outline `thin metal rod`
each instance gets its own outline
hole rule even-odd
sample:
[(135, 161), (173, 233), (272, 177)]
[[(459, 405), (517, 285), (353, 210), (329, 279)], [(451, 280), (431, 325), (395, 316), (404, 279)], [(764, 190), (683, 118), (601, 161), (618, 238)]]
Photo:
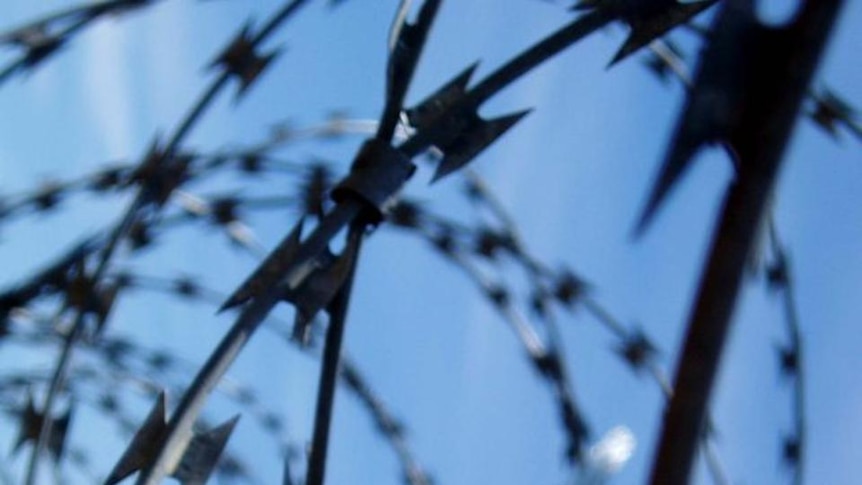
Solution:
[(354, 252), (347, 278), (332, 303), (332, 311), (323, 351), (321, 371), (319, 382), (312, 442), (305, 485), (323, 485), (324, 481), (329, 438), (335, 397), (335, 392), (340, 363), (341, 351), (347, 313), (365, 224), (356, 222), (351, 228), (347, 250)]
[(52, 412), (53, 404), (64, 384), (75, 343), (83, 331), (83, 325), (73, 325), (69, 333), (64, 340), (63, 348), (51, 378), (43, 409), (43, 417), (37, 438), (31, 451), (24, 483), (28, 485), (35, 484), (38, 474), (38, 467), (41, 456), (50, 440), (53, 429), (53, 419)]
[(525, 74), (552, 57), (616, 19), (616, 15), (602, 8), (598, 8), (576, 19), (567, 25), (548, 36), (512, 59), (489, 75), (472, 89), (469, 95), (476, 107), (504, 88)]

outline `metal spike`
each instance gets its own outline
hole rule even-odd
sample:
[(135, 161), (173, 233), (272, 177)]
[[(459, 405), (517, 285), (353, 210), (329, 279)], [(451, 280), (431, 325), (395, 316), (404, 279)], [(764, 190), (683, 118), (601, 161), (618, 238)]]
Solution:
[(442, 114), (444, 113), (463, 97), (466, 91), (471, 78), (475, 70), (478, 66), (478, 61), (468, 67), (439, 89), (414, 107), (406, 110), (405, 112), (410, 125), (419, 129), (427, 128)]
[(82, 312), (86, 312), (92, 304), (93, 286), (93, 281), (88, 277), (83, 259), (80, 259), (74, 265), (74, 270), (63, 286), (66, 297), (66, 305), (77, 309)]
[(89, 189), (95, 192), (104, 192), (118, 187), (122, 184), (127, 173), (127, 168), (118, 166), (116, 167), (108, 167), (99, 172), (94, 175), (88, 185)]
[(584, 442), (589, 438), (590, 432), (586, 422), (572, 401), (568, 400), (561, 401), (561, 418), (566, 429), (569, 440), (566, 452), (566, 456), (570, 461), (575, 462), (580, 461), (583, 452)]
[(160, 207), (164, 205), (170, 197), (176, 187), (180, 185), (187, 177), (187, 170), (192, 160), (191, 156), (172, 153), (165, 153), (165, 149), (161, 145), (160, 140), (156, 137), (143, 161), (130, 176), (129, 181), (139, 184), (146, 189), (146, 195), (149, 201)]
[(204, 433), (196, 434), (192, 439), (187, 449), (172, 475), (184, 485), (204, 485), (214, 470), (221, 454), (240, 416), (236, 415), (225, 423)]
[(158, 396), (155, 405), (148, 415), (143, 424), (138, 430), (124, 453), (111, 472), (106, 480), (105, 485), (111, 485), (115, 484), (144, 467), (151, 459), (161, 445), (166, 429), (166, 394), (162, 391)]
[(538, 355), (532, 357), (532, 361), (538, 371), (546, 378), (552, 381), (561, 381), (563, 378), (563, 372), (561, 360), (557, 354), (553, 351), (546, 351)]
[(118, 282), (100, 289), (96, 289), (94, 280), (87, 274), (83, 259), (78, 261), (75, 265), (74, 275), (63, 285), (66, 299), (65, 303), (66, 307), (75, 308), (80, 314), (91, 316), (94, 321), (97, 333), (101, 332), (121, 286)]
[(66, 282), (68, 273), (73, 266), (98, 248), (98, 237), (90, 237), (80, 242), (55, 262), (46, 267), (31, 277), (24, 283), (0, 293), (0, 315), (18, 306), (24, 306), (33, 299), (39, 296), (47, 289), (57, 290), (62, 288)]
[(41, 187), (31, 198), (31, 202), (37, 211), (46, 212), (54, 208), (61, 202), (63, 194), (66, 189), (61, 185), (52, 182), (48, 182)]
[(23, 65), (28, 68), (32, 68), (61, 48), (67, 39), (50, 33), (46, 24), (35, 24), (17, 31), (6, 41), (10, 41), (22, 47), (27, 51), (23, 61)]
[(528, 109), (490, 120), (484, 120), (474, 115), (472, 120), (452, 139), (439, 144), (435, 143), (445, 154), (443, 159), (438, 166), (432, 179), (432, 183), (460, 169), (466, 165), (477, 155), (489, 146), (532, 110)]
[(774, 261), (766, 267), (766, 276), (767, 284), (770, 289), (782, 289), (787, 287), (790, 281), (790, 276), (786, 258), (783, 253), (779, 253)]
[(391, 209), (388, 215), (389, 222), (399, 227), (412, 228), (418, 228), (423, 222), (423, 209), (418, 203), (402, 199)]
[(217, 57), (210, 65), (211, 68), (219, 66), (227, 72), (239, 78), (241, 84), (237, 94), (237, 98), (241, 97), (279, 53), (280, 48), (263, 55), (258, 55), (255, 51), (255, 45), (251, 33), (251, 26), (247, 23), (231, 42)]
[(20, 416), (20, 425), (18, 438), (13, 449), (13, 453), (17, 453), (23, 445), (29, 441), (35, 441), (38, 437), (42, 424), (43, 417), (36, 411), (32, 395), (28, 395), (28, 401), (23, 411)]
[(45, 414), (37, 410), (34, 404), (32, 393), (28, 397), (27, 403), (20, 417), (21, 421), (19, 431), (19, 436), (13, 449), (13, 453), (18, 452), (22, 446), (28, 442), (37, 443), (45, 419), (53, 419), (53, 424), (51, 427), (51, 435), (48, 440), (48, 449), (58, 464), (62, 457), (65, 446), (65, 442), (71, 419), (72, 411), (71, 405), (63, 415), (58, 418), (46, 418)]
[(789, 467), (794, 468), (798, 467), (801, 461), (802, 449), (802, 444), (800, 440), (797, 436), (789, 436), (784, 439), (782, 452), (784, 461)]
[(0, 43), (5, 44), (17, 45), (25, 49), (31, 49), (45, 43), (47, 39), (52, 38), (48, 33), (48, 26), (44, 23), (38, 23), (25, 26), (25, 27), (16, 29), (1, 37), (0, 38)]
[(116, 283), (102, 290), (95, 295), (94, 307), (91, 310), (95, 319), (96, 333), (99, 334), (103, 331), (108, 318), (113, 308), (122, 286)]
[(676, 0), (653, 0), (634, 2), (630, 0), (623, 0), (623, 3), (632, 4), (621, 7), (624, 11), (623, 15), (625, 20), (631, 26), (631, 31), (627, 39), (609, 64), (614, 65), (674, 28), (689, 21), (693, 17), (715, 4), (717, 0), (705, 0), (693, 3), (680, 3)]
[(162, 351), (155, 351), (147, 357), (146, 362), (149, 368), (157, 372), (163, 372), (171, 367), (175, 365), (175, 358), (169, 353)]
[(512, 250), (514, 246), (514, 242), (510, 233), (502, 232), (489, 228), (479, 228), (476, 235), (474, 250), (478, 255), (494, 260), (500, 252), (504, 250)]
[(727, 137), (732, 126), (737, 122), (742, 109), (746, 80), (741, 65), (751, 61), (747, 39), (751, 41), (755, 26), (753, 13), (743, 10), (723, 17), (722, 25), (716, 26), (716, 34), (704, 52), (698, 74), (675, 132), (658, 177), (636, 226), (635, 236), (643, 233), (668, 195), (690, 166), (691, 160), (704, 144)]
[(343, 363), (340, 367), (340, 374), (344, 384), (357, 393), (360, 394), (367, 392), (367, 386), (362, 377), (354, 366)]
[(391, 45), (391, 52), (387, 68), (387, 99), (401, 99), (410, 81), (427, 35), (442, 0), (428, 0), (423, 3), (415, 23), (406, 22), (404, 16), (399, 19), (403, 22), (395, 27), (395, 38)]
[(226, 196), (215, 199), (210, 203), (212, 214), (213, 222), (218, 225), (225, 226), (230, 224), (238, 220), (237, 209), (240, 203), (240, 199), (234, 196)]
[(49, 447), (58, 463), (61, 459), (65, 448), (66, 439), (72, 415), (71, 405), (62, 416), (55, 421), (49, 441)]
[(223, 304), (217, 311), (221, 312), (244, 303), (257, 295), (261, 292), (276, 285), (281, 276), (285, 267), (290, 264), (294, 255), (299, 248), (303, 223), (303, 219), (300, 219), (291, 231), (276, 249), (272, 251), (258, 267)]
[(554, 284), (553, 293), (554, 298), (563, 304), (570, 306), (580, 302), (581, 298), (589, 291), (590, 285), (583, 279), (569, 270), (564, 270), (561, 274), (557, 276)]
[(536, 289), (531, 292), (529, 299), (529, 306), (535, 316), (541, 319), (547, 318), (549, 310), (549, 300), (550, 296), (544, 289)]
[(152, 244), (153, 242), (153, 235), (152, 231), (147, 223), (142, 221), (135, 221), (131, 226), (128, 233), (129, 244), (132, 251), (140, 250)]
[(657, 352), (656, 348), (643, 332), (637, 331), (628, 336), (622, 344), (617, 349), (618, 354), (624, 359), (635, 372), (640, 371), (647, 362), (654, 357)]
[[(164, 392), (160, 392), (155, 405), (147, 417), (143, 425), (139, 428), (128, 447), (106, 480), (105, 485), (113, 485), (145, 467), (151, 462), (162, 445), (167, 432), (166, 409), (166, 397)], [(207, 432), (194, 435), (171, 475), (185, 485), (203, 485), (211, 473), (239, 417), (235, 416), (224, 424)]]
[(116, 415), (120, 410), (120, 402), (115, 394), (108, 391), (107, 392), (98, 397), (96, 404), (101, 411), (107, 414), (112, 415)]
[(786, 376), (797, 376), (799, 371), (799, 354), (796, 348), (790, 347), (783, 347), (778, 349), (779, 355), (779, 362), (782, 374)]
[(673, 145), (674, 149), (665, 160), (658, 178), (654, 185), (645, 207), (641, 214), (634, 233), (638, 235), (643, 233), (672, 189), (689, 167), (691, 160), (698, 151), (707, 137), (700, 133), (702, 126), (694, 124), (682, 124)]
[(847, 124), (852, 130), (854, 126), (853, 120), (856, 118), (856, 113), (850, 105), (831, 91), (827, 89), (822, 89), (820, 93), (814, 96), (815, 106), (814, 111), (809, 115), (814, 123), (824, 130), (831, 136), (837, 139), (838, 135), (838, 124)]
[(179, 296), (186, 298), (193, 298), (199, 296), (201, 289), (197, 282), (188, 276), (182, 276), (174, 281), (173, 286), (174, 292)]
[(101, 349), (107, 362), (113, 366), (124, 368), (126, 367), (125, 360), (126, 359), (135, 352), (135, 346), (129, 341), (121, 338), (115, 337), (109, 340), (103, 342)]
[(297, 308), (293, 333), (296, 340), (305, 343), (308, 339), (308, 330), (313, 319), (318, 313), (329, 305), (345, 282), (349, 274), (356, 256), (357, 243), (351, 243), (344, 250), (341, 255), (337, 257), (331, 256), (309, 275), (299, 287), (285, 292), (284, 298)]

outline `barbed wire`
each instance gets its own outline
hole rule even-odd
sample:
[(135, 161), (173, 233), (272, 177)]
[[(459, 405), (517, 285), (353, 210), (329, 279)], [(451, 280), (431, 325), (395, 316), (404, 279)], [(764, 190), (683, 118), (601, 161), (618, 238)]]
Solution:
[(0, 85), (17, 73), (26, 73), (32, 71), (52, 57), (75, 37), (97, 21), (104, 17), (117, 15), (156, 4), (157, 0), (103, 0), (95, 2), (89, 2), (61, 10), (31, 21), (0, 34), (0, 47), (14, 47), (21, 51), (19, 57), (0, 70)]
[[(298, 207), (319, 219), (318, 231), (304, 241), (288, 267), (280, 268), (279, 280), (293, 274), (308, 260), (316, 259), (320, 249), (339, 229), (369, 214), (367, 200), (355, 201), (356, 195), (367, 198), (368, 175), (357, 172), (358, 159), (345, 183), (352, 194), (331, 204), (325, 198), (334, 178), (318, 165), (302, 190), (303, 197), (252, 198), (235, 195), (196, 195), (179, 188), (233, 160), (245, 172), (269, 171), (278, 166), (293, 172), (304, 169), (269, 157), (266, 153), (280, 143), (298, 138), (332, 136), (371, 126), (336, 117), (315, 132), (279, 127), (260, 149), (237, 152), (232, 156), (181, 154), (182, 140), (230, 78), (239, 79), (241, 96), (278, 52), (261, 55), (254, 52), (256, 45), (305, 2), (289, 2), (255, 35), (246, 26), (214, 63), (223, 71), (165, 144), (156, 141), (142, 162), (104, 170), (74, 181), (46, 183), (31, 193), (13, 197), (0, 211), (1, 218), (58, 208), (65, 196), (80, 190), (137, 190), (136, 197), (119, 223), (112, 228), (107, 239), (87, 239), (30, 282), (2, 295), (2, 315), (49, 294), (65, 293), (63, 303), (52, 321), (58, 321), (67, 310), (74, 310), (75, 317), (49, 387), (41, 415), (50, 416), (53, 401), (62, 388), (72, 349), (85, 335), (85, 320), (95, 320), (99, 338), (121, 285), (109, 279), (109, 266), (120, 240), (147, 242), (147, 231), (185, 221), (206, 219), (225, 230), (234, 242), (261, 255), (263, 251), (240, 216), (239, 209)], [(548, 304), (554, 302), (569, 307), (581, 304), (619, 339), (618, 354), (636, 371), (647, 369), (668, 397), (672, 387), (653, 361), (656, 349), (641, 329), (628, 330), (590, 297), (586, 283), (571, 271), (550, 269), (526, 252), (513, 220), (475, 174), (468, 174), (470, 197), (495, 214), (502, 229), (482, 226), (472, 229), (430, 214), (409, 201), (392, 209), (389, 220), (421, 234), (471, 278), (516, 333), (533, 365), (552, 387), (569, 440), (568, 456), (576, 461), (587, 433), (567, 372), (559, 329)], [(664, 68), (689, 84), (679, 50), (670, 42), (653, 40), (715, 2), (703, 2), (676, 12), (689, 16), (669, 22), (639, 10), (619, 11), (598, 2), (580, 2), (586, 14), (524, 52), (468, 90), (471, 67), (423, 103), (404, 112), (400, 101), (407, 84), (389, 79), (387, 102), (380, 122), (372, 127), (382, 139), (403, 133), (407, 140), (395, 149), (409, 158), (432, 146), (441, 152), (435, 180), (460, 169), (523, 116), (525, 111), (486, 122), (473, 113), (480, 104), (538, 64), (612, 21), (621, 20), (630, 26), (632, 33), (614, 59), (615, 63), (647, 43), (659, 62), (649, 65), (658, 74)], [(341, 376), (363, 402), (401, 459), (405, 477), (417, 476), (415, 484), (428, 482), (404, 443), (400, 424), (385, 409), (358, 374), (341, 366)], [(498, 276), (488, 277), (481, 268), (500, 254), (508, 254), (524, 268), (533, 291), (530, 306), (546, 333), (543, 341), (527, 313), (516, 308), (509, 290)], [(41, 49), (32, 46), (8, 73), (40, 63), (76, 32), (110, 9), (107, 4), (129, 7), (152, 3), (148, 1), (117, 0), (100, 4), (104, 10), (83, 10), (57, 19), (79, 18), (64, 30), (50, 36)], [(810, 96), (814, 103), (807, 116), (832, 135), (842, 127), (859, 136), (859, 126), (852, 108), (838, 96), (824, 89)], [(36, 462), (52, 438), (52, 419), (43, 419), (30, 462), (27, 481), (35, 481)], [(795, 446), (801, 462), (804, 432), (803, 389), (801, 375), (795, 380), (796, 412)], [(196, 401), (187, 417), (178, 411), (168, 426), (169, 434), (194, 418), (200, 404)], [(182, 214), (162, 214), (172, 193), (178, 196)], [(390, 63), (410, 65), (416, 60), (394, 48)], [(797, 358), (801, 352), (797, 322), (788, 331)], [(260, 305), (251, 319), (265, 319), (274, 302)], [(94, 272), (87, 271), (87, 262), (93, 254), (99, 254)], [(192, 384), (187, 402), (203, 399)], [(441, 131), (441, 126), (454, 123), (457, 133)], [(405, 112), (410, 126), (398, 128)], [(173, 290), (193, 288), (175, 281)], [(710, 464), (708, 433), (703, 438)], [(50, 17), (39, 24), (47, 28), (54, 22)], [(483, 134), (475, 140), (464, 134), (478, 132)], [(785, 259), (782, 250), (774, 249), (776, 258)], [(785, 296), (788, 308), (793, 307), (792, 297)], [(412, 173), (396, 183), (398, 189)], [(414, 50), (423, 43), (412, 39)], [(255, 294), (251, 300), (268, 300)], [(797, 481), (803, 467), (797, 464)], [(403, 23), (408, 31), (416, 25)]]
[[(139, 187), (137, 194), (121, 219), (110, 231), (106, 241), (98, 250), (99, 254), (95, 268), (90, 275), (86, 275), (82, 259), (79, 280), (86, 281), (88, 293), (94, 293), (110, 263), (118, 245), (135, 225), (146, 217), (145, 211), (149, 209), (151, 218), (157, 218), (159, 210), (178, 186), (187, 179), (186, 170), (190, 161), (187, 157), (177, 155), (181, 143), (220, 91), (228, 85), (228, 81), (236, 76), (240, 81), (239, 95), (243, 95), (274, 57), (275, 53), (260, 56), (254, 51), (281, 23), (291, 16), (306, 2), (302, 0), (287, 1), (255, 34), (246, 26), (217, 59), (213, 67), (218, 67), (222, 72), (192, 108), (168, 141), (163, 145), (157, 140), (132, 175), (132, 179)], [(85, 316), (93, 310), (88, 306), (80, 308), (57, 362), (54, 375), (45, 398), (42, 414), (49, 415), (64, 380), (74, 347), (85, 331)], [(39, 460), (51, 434), (52, 419), (44, 419), (27, 468), (25, 483), (31, 485), (35, 484)], [(89, 22), (86, 16), (69, 28), (77, 30)]]
[(796, 302), (796, 286), (788, 251), (780, 239), (775, 226), (774, 218), (768, 218), (768, 233), (771, 256), (771, 261), (765, 273), (767, 284), (770, 290), (780, 293), (785, 325), (786, 341), (777, 349), (782, 376), (789, 380), (792, 387), (792, 430), (782, 440), (782, 458), (791, 471), (793, 483), (797, 485), (804, 484), (807, 428), (805, 387), (804, 345), (800, 323), (798, 306)]

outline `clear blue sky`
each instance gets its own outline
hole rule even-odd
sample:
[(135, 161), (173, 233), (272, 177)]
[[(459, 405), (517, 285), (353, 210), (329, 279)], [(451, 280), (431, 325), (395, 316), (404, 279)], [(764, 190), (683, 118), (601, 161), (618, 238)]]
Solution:
[[(719, 196), (731, 173), (723, 153), (703, 155), (644, 238), (633, 242), (630, 232), (652, 181), (685, 95), (680, 87), (658, 83), (635, 57), (608, 71), (605, 67), (626, 34), (617, 25), (568, 50), (486, 104), (482, 112), (490, 116), (530, 107), (536, 110), (474, 163), (513, 213), (530, 249), (548, 263), (569, 265), (594, 284), (595, 298), (628, 325), (642, 327), (662, 349), (661, 364), (672, 370)], [(563, 437), (548, 389), (536, 376), (514, 336), (463, 275), (413, 236), (383, 229), (372, 235), (362, 257), (345, 347), (390, 408), (408, 424), (410, 441), (420, 460), (443, 485), (561, 483), (573, 480), (562, 457)], [(165, 0), (147, 11), (99, 23), (42, 68), (0, 87), (0, 192), (16, 194), (47, 179), (65, 179), (115, 160), (140, 158), (156, 133), (169, 133), (213, 76), (204, 68), (250, 15), (261, 21), (279, 2)], [(777, 225), (793, 256), (807, 356), (809, 483), (851, 484), (859, 473), (858, 450), (862, 449), (862, 334), (858, 329), (862, 228), (858, 214), (862, 159), (859, 142), (847, 135), (837, 144), (808, 122), (798, 125), (776, 195)], [(361, 119), (376, 119), (382, 105), (387, 34), (396, 1), (349, 0), (333, 11), (314, 1), (268, 44), (285, 46), (284, 53), (240, 104), (224, 94), (186, 144), (206, 151), (262, 140), (273, 123), (288, 119), (298, 127), (319, 122), (335, 109)], [(714, 401), (719, 453), (733, 484), (784, 484), (788, 477), (780, 461), (780, 437), (790, 429), (790, 387), (780, 379), (774, 349), (784, 338), (780, 301), (752, 280), (743, 293)], [(632, 373), (612, 352), (614, 339), (584, 311), (560, 317), (574, 389), (596, 438), (619, 424), (631, 429), (638, 443), (634, 456), (611, 483), (644, 483), (664, 401), (653, 383)], [(477, 59), (479, 77), (571, 18), (562, 2), (474, 0), (444, 3), (408, 98), (416, 101)], [(310, 437), (317, 364), (260, 332), (231, 372), (231, 378), (258, 387), (263, 401), (286, 417), (291, 438), (301, 443)], [(113, 222), (126, 203), (120, 197), (106, 205), (81, 196), (60, 214), (5, 224), (0, 233), (1, 284), (15, 280), (83, 234)], [(137, 336), (155, 347), (177, 348), (190, 362), (201, 362), (231, 321), (203, 305), (189, 307), (156, 295), (125, 299), (109, 331)], [(183, 229), (141, 259), (119, 261), (146, 274), (194, 274), (221, 291), (230, 291), (256, 264), (254, 259), (227, 247), (222, 235)], [(342, 392), (336, 405), (328, 483), (401, 484), (396, 461), (354, 399)], [(861, 4), (849, 0), (817, 79), (858, 106), (862, 103)], [(230, 443), (242, 458), (258, 465), (261, 483), (276, 483), (281, 472), (270, 442), (251, 419), (244, 417)], [(408, 190), (444, 213), (469, 222), (475, 216), (461, 200), (457, 177), (428, 187), (429, 171), (421, 171)], [(299, 143), (280, 152), (282, 158), (303, 162), (319, 156), (347, 165), (362, 138), (333, 143)], [(0, 29), (71, 3), (63, 0), (6, 0)], [(283, 210), (254, 221), (262, 245), (272, 247), (293, 224), (294, 215)], [(70, 439), (81, 444), (113, 427), (92, 415), (75, 421)], [(289, 177), (250, 182), (242, 193), (283, 194), (295, 187)], [(100, 444), (94, 469), (107, 472), (124, 443), (113, 437)], [(188, 188), (192, 194), (240, 187), (248, 181), (223, 177), (207, 186)], [(226, 420), (236, 409), (217, 400), (208, 410), (214, 421)], [(55, 356), (29, 356), (36, 366), (47, 366)], [(5, 369), (12, 368), (11, 354), (0, 354)], [(9, 443), (17, 431), (8, 428), (0, 436)], [(17, 454), (16, 471), (27, 456)], [(702, 472), (696, 483), (710, 483)]]

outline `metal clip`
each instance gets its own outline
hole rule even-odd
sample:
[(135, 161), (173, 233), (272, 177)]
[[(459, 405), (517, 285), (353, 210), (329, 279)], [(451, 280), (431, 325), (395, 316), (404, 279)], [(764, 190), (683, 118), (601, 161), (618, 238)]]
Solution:
[(332, 190), (332, 197), (335, 202), (340, 203), (350, 198), (359, 200), (367, 206), (367, 213), (371, 223), (376, 224), (382, 221), (384, 217), (395, 203), (395, 195), (402, 186), (412, 175), (416, 168), (410, 159), (384, 141), (377, 139), (369, 139), (363, 145), (354, 161), (349, 175)]

